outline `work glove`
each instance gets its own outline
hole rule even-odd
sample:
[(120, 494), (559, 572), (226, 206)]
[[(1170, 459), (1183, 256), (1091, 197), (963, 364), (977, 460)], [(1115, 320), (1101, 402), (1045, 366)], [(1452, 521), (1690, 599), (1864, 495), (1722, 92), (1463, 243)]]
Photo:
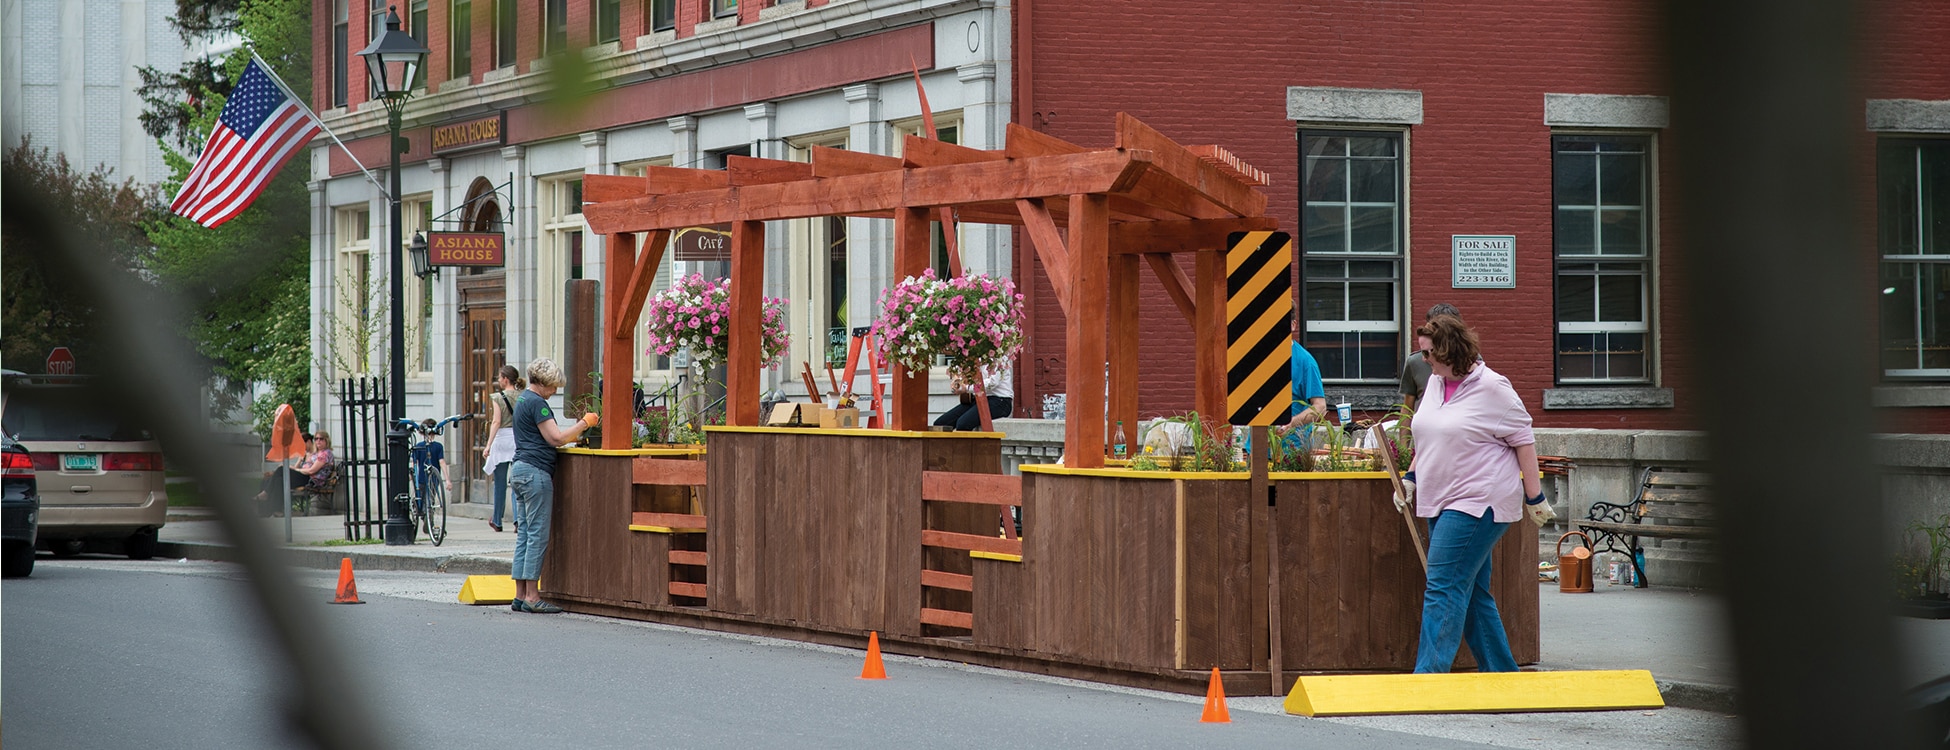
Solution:
[(1415, 472), (1411, 470), (1404, 473), (1401, 478), (1401, 487), (1399, 492), (1393, 496), (1394, 504), (1398, 511), (1405, 512), (1413, 505), (1416, 486)]
[(1540, 490), (1539, 495), (1525, 500), (1525, 511), (1528, 516), (1537, 526), (1541, 527), (1557, 517), (1550, 504), (1545, 501), (1545, 494)]
[(581, 420), (583, 422), (588, 426), (593, 427), (597, 425), (600, 419), (598, 414), (592, 412), (584, 414)]

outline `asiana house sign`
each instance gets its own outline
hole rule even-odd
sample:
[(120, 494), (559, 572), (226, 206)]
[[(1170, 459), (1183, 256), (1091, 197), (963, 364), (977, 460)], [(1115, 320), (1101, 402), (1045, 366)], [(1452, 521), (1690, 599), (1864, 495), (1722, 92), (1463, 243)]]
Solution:
[(481, 266), (498, 267), (504, 265), (505, 236), (499, 233), (463, 232), (436, 232), (427, 233), (428, 264), (432, 266)]
[(496, 146), (504, 144), (504, 113), (497, 113), (491, 116), (433, 126), (431, 133), (431, 149), (433, 154), (438, 155), (467, 150), (485, 146)]

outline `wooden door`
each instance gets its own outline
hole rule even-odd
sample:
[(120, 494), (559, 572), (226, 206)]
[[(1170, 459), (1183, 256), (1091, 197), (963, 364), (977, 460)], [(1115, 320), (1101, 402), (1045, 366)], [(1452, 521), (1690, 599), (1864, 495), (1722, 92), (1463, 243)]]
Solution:
[(466, 479), (490, 479), (481, 472), (483, 462), (477, 459), (491, 437), (488, 433), (489, 405), (486, 399), (494, 390), (496, 373), (506, 361), (506, 317), (504, 276), (498, 273), (461, 277), (457, 283), (460, 299), (460, 313), (465, 351), (462, 359), (463, 399), (462, 408), (479, 415), (475, 420), (461, 423), (456, 443), (450, 450), (461, 448), (466, 459), (451, 462)]

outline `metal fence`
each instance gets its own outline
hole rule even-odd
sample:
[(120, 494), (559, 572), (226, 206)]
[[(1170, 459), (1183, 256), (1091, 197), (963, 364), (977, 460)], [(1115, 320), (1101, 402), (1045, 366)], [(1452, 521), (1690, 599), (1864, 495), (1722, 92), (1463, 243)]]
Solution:
[(346, 540), (376, 539), (385, 520), (385, 492), (389, 462), (386, 438), (389, 401), (384, 377), (341, 379), (338, 393), (343, 434), (339, 442), (344, 454), (335, 457), (344, 472), (341, 484), (345, 491), (346, 504), (343, 510)]

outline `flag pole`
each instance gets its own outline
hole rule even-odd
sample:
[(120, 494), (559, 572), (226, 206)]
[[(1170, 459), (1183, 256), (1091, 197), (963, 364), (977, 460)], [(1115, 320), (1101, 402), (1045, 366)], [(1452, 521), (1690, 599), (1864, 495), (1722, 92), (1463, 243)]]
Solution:
[(372, 174), (338, 136), (311, 110), (306, 102), (295, 94), (268, 63), (262, 60), (255, 51), (254, 47), (246, 43), (246, 48), (250, 50), (251, 57), (268, 75), (274, 84), (289, 97), (300, 106), (301, 110), (335, 143), (374, 186), (389, 199), (392, 197), (388, 192), (385, 185)]

